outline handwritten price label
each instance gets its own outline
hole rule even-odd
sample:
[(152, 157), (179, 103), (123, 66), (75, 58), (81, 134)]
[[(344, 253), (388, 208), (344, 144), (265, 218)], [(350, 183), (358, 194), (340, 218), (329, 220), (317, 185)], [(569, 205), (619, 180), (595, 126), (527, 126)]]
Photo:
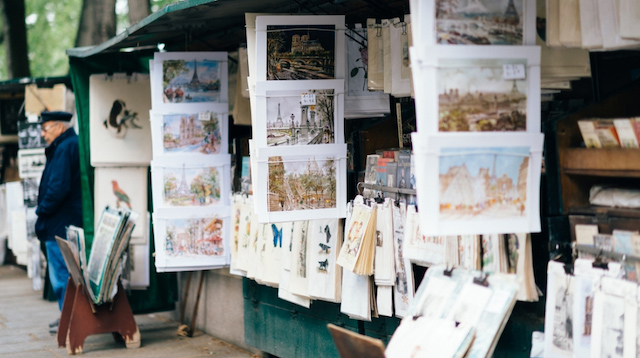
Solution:
[(303, 93), (301, 96), (301, 105), (303, 106), (307, 106), (316, 105), (316, 95), (311, 93)]
[(504, 64), (503, 67), (503, 80), (522, 80), (526, 79), (526, 70), (524, 64)]
[(211, 112), (206, 111), (204, 112), (199, 112), (198, 117), (199, 121), (209, 121), (211, 118)]

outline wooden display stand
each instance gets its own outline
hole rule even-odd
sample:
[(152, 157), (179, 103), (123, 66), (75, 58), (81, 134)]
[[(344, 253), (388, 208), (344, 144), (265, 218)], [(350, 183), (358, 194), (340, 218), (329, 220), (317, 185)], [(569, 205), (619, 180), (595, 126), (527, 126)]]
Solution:
[(75, 285), (71, 278), (68, 282), (60, 320), (58, 329), (57, 338), (59, 347), (66, 347), (69, 355), (81, 354), (86, 337), (94, 334), (107, 333), (112, 333), (116, 341), (124, 341), (127, 348), (140, 348), (140, 333), (122, 285), (118, 282), (118, 292), (111, 303), (95, 306), (86, 293), (82, 284)]

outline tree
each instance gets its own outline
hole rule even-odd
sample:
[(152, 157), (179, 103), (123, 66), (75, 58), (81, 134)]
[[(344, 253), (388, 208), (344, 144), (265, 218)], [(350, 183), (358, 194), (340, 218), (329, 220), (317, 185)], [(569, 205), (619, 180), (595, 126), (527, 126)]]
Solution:
[(3, 39), (5, 43), (6, 56), (7, 60), (7, 73), (9, 78), (30, 77), (31, 75), (29, 65), (27, 46), (27, 35), (25, 21), (25, 0), (0, 0), (0, 7), (2, 8), (3, 30)]
[(78, 47), (96, 45), (101, 43), (116, 35), (116, 14), (115, 10), (116, 0), (83, 0), (81, 15), (78, 30), (78, 34), (75, 45)]
[(128, 14), (129, 20), (131, 25), (135, 24), (146, 17), (150, 14), (150, 5), (149, 0), (128, 0)]

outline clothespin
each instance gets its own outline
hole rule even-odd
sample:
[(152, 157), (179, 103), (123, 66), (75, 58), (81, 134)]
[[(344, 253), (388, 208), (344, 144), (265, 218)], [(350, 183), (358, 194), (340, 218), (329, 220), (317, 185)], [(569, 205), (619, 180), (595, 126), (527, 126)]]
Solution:
[(571, 263), (568, 263), (564, 264), (564, 269), (566, 274), (569, 275), (573, 275), (573, 264)]
[(474, 277), (473, 279), (473, 283), (476, 284), (486, 287), (490, 286), (487, 280), (488, 279), (488, 275), (483, 273), (480, 277)]
[(603, 249), (602, 251), (602, 248), (592, 264), (592, 267), (596, 268), (605, 269), (605, 270), (608, 269), (608, 264), (602, 260)]
[(452, 277), (452, 273), (454, 269), (454, 267), (452, 267), (449, 269), (447, 265), (447, 268), (443, 271), (443, 275), (448, 277)]
[(381, 37), (382, 35), (382, 27), (381, 20), (380, 18), (376, 18), (376, 35), (377, 37)]

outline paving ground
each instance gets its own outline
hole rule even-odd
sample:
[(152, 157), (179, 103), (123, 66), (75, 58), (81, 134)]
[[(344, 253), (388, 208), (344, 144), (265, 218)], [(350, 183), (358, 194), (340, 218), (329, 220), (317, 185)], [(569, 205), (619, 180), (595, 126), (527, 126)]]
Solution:
[[(32, 291), (31, 282), (24, 270), (16, 266), (0, 266), (0, 358), (17, 357), (42, 358), (67, 357), (66, 348), (58, 348), (55, 335), (49, 333), (48, 323), (60, 316), (56, 303), (43, 300), (41, 291)], [(141, 347), (136, 349), (126, 349), (123, 343), (116, 343), (110, 334), (95, 335), (86, 338), (82, 356), (93, 357), (148, 357), (152, 358), (175, 357), (210, 357), (243, 358), (259, 357), (237, 347), (197, 331), (192, 338), (178, 337), (176, 332), (179, 325), (162, 314), (135, 315), (141, 334)]]

